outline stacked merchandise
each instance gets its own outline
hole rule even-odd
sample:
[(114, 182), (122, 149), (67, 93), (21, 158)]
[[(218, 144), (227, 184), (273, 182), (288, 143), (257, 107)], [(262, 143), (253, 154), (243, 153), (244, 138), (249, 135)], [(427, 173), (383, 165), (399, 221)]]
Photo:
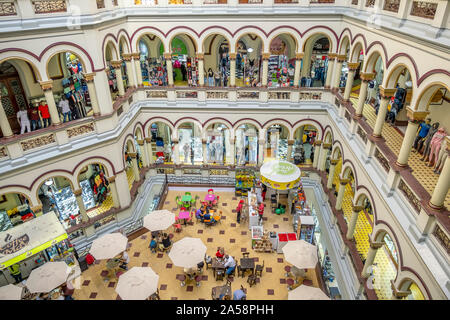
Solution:
[(164, 142), (162, 138), (160, 137), (156, 137), (155, 142), (156, 140), (156, 163), (158, 164), (162, 164), (165, 162), (164, 149)]
[(245, 169), (237, 169), (235, 179), (236, 179), (235, 188), (235, 194), (237, 197), (246, 196), (248, 195), (248, 191), (254, 186), (255, 174), (254, 176), (253, 170)]
[(261, 238), (260, 240), (255, 240), (255, 243), (253, 249), (257, 252), (273, 252), (272, 243), (269, 239), (269, 234), (267, 231)]
[(86, 179), (79, 182), (82, 190), (82, 200), (86, 210), (88, 210), (94, 207), (95, 207), (95, 201), (94, 196), (91, 185), (90, 184), (89, 179)]
[(268, 87), (288, 87), (294, 85), (292, 78), (293, 78), (295, 69), (294, 60), (292, 59), (288, 61), (287, 57), (283, 55), (270, 55), (268, 62)]
[(303, 163), (305, 159), (305, 152), (303, 146), (303, 144), (296, 141), (296, 143), (294, 146), (294, 164), (298, 165), (299, 164)]
[(143, 70), (145, 70), (146, 78), (149, 86), (167, 86), (168, 82), (167, 74), (166, 61), (161, 57), (156, 58), (148, 58), (147, 65)]
[(112, 68), (110, 67), (107, 72), (108, 81), (109, 87), (111, 92), (117, 92), (118, 90), (116, 76), (116, 72), (115, 74), (114, 68)]
[(56, 205), (57, 210), (59, 213), (60, 220), (69, 220), (70, 217), (73, 221), (74, 219), (73, 217), (77, 216), (79, 213), (78, 205), (75, 197), (70, 186), (70, 185), (54, 192), (54, 197)]
[(101, 205), (106, 198), (107, 198), (108, 192), (108, 187), (109, 183), (105, 177), (103, 171), (97, 171), (89, 178), (89, 182), (91, 186), (94, 196), (95, 200), (98, 205)]
[(294, 215), (293, 222), (293, 228), (296, 233), (299, 240), (304, 240), (312, 244), (314, 240), (314, 234), (315, 222), (314, 218), (311, 214), (311, 211), (308, 204), (306, 202), (306, 198), (305, 193), (301, 184), (300, 184), (293, 199), (294, 205), (292, 209)]
[(13, 227), (13, 225), (6, 211), (5, 210), (1, 210), (3, 211), (0, 211), (0, 232), (4, 231)]
[(198, 84), (198, 75), (197, 58), (192, 58), (188, 57), (186, 62), (187, 70), (188, 85), (191, 86), (197, 86)]

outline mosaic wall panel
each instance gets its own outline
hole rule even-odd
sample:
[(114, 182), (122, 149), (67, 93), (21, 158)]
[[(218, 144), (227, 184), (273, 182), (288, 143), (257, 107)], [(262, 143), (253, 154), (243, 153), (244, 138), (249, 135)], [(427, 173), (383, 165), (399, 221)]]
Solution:
[(56, 142), (55, 137), (53, 133), (46, 136), (42, 136), (24, 141), (21, 142), (21, 144), (23, 151), (27, 151), (32, 149), (51, 144)]
[(91, 123), (83, 125), (73, 128), (71, 128), (67, 130), (68, 138), (71, 138), (75, 136), (87, 134), (95, 131), (95, 128), (94, 123)]

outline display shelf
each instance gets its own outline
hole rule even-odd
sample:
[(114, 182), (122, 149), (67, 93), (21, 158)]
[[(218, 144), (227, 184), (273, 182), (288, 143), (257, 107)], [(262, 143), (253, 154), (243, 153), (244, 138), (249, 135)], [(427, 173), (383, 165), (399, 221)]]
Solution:
[(92, 208), (96, 205), (93, 192), (88, 179), (86, 179), (79, 182), (82, 190), (82, 199), (86, 210), (88, 210)]
[(67, 219), (72, 215), (77, 215), (79, 210), (78, 205), (76, 201), (76, 198), (73, 193), (70, 186), (67, 186), (60, 190), (54, 192), (54, 196), (56, 204), (59, 214), (61, 220)]
[(3, 231), (5, 231), (13, 227), (13, 225), (9, 218), (9, 217), (5, 210), (1, 210), (0, 213), (0, 232)]

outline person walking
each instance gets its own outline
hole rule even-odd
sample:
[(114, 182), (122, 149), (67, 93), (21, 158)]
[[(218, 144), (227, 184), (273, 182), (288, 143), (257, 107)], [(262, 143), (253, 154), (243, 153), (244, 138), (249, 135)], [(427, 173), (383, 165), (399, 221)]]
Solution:
[(208, 71), (208, 86), (213, 87), (214, 85), (214, 74), (211, 68), (209, 68)]
[(15, 280), (15, 283), (19, 283), (22, 282), (23, 279), (20, 270), (20, 265), (16, 263), (8, 267), (9, 270), (11, 275)]
[(64, 123), (71, 120), (71, 110), (67, 98), (63, 95), (58, 105), (63, 115), (63, 123)]
[(240, 200), (240, 201), (236, 209), (237, 215), (237, 223), (240, 223), (241, 213), (243, 208), (244, 202), (244, 200)]

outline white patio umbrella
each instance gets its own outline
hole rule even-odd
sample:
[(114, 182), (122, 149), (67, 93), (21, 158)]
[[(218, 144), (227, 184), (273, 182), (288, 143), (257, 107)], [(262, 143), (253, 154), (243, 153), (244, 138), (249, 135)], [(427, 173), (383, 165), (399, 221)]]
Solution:
[(114, 233), (106, 234), (94, 240), (92, 244), (91, 248), (89, 252), (93, 255), (95, 259), (99, 260), (106, 259), (111, 259), (113, 258), (122, 252), (126, 250), (127, 246), (128, 240), (123, 234), (116, 232)]
[(0, 287), (0, 300), (21, 300), (22, 293), (23, 291), (23, 287), (20, 287), (12, 284), (8, 284), (8, 285)]
[(26, 282), (26, 287), (29, 289), (30, 293), (36, 293), (40, 292), (45, 293), (49, 292), (55, 288), (66, 282), (67, 279), (71, 271), (71, 269), (65, 262), (61, 261), (59, 262), (48, 262), (41, 266), (36, 269), (32, 270)]
[(167, 210), (158, 210), (152, 212), (145, 216), (143, 222), (143, 226), (147, 229), (151, 231), (159, 231), (167, 229), (169, 227), (175, 223), (175, 214)]
[(293, 290), (288, 292), (288, 300), (330, 300), (330, 298), (319, 288), (304, 285), (300, 285), (300, 286)]
[(187, 268), (195, 267), (199, 263), (203, 260), (207, 249), (202, 240), (198, 238), (184, 237), (184, 238), (174, 243), (172, 249), (170, 250), (169, 257), (176, 266)]
[(117, 286), (115, 290), (118, 293), (122, 300), (144, 300), (157, 291), (159, 276), (149, 267), (134, 267), (128, 271), (120, 276)]
[(303, 269), (315, 268), (318, 261), (317, 251), (317, 247), (303, 240), (298, 240), (294, 241), (289, 241), (282, 249), (286, 261), (292, 264), (298, 268)]

